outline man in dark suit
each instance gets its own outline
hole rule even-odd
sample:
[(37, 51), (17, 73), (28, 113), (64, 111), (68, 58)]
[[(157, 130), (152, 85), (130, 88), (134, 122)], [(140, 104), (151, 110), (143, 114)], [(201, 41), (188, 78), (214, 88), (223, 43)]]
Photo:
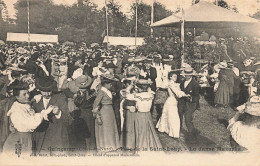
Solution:
[(151, 86), (151, 88), (155, 93), (156, 89), (156, 84), (155, 80), (157, 76), (156, 69), (150, 65), (152, 65), (152, 59), (146, 59), (145, 62), (145, 67), (143, 69), (144, 73), (146, 73), (146, 75), (144, 76), (140, 75), (140, 77), (138, 78), (143, 79), (149, 79), (154, 83)]
[(71, 122), (71, 118), (69, 114), (67, 101), (64, 95), (60, 94), (53, 94), (52, 91), (57, 88), (57, 84), (54, 80), (49, 77), (43, 77), (36, 79), (36, 87), (40, 90), (41, 94), (34, 98), (35, 102), (33, 103), (33, 107), (36, 112), (46, 109), (51, 105), (55, 107), (55, 110), (51, 113), (48, 116), (49, 121), (44, 120), (38, 128), (34, 131), (33, 135), (33, 139), (34, 145), (36, 149), (34, 149), (36, 155), (45, 153), (46, 154), (61, 153), (56, 148), (69, 148), (68, 131), (67, 133), (69, 123)]
[(193, 122), (193, 114), (197, 108), (197, 106), (199, 102), (200, 97), (199, 94), (199, 84), (193, 77), (193, 76), (195, 73), (195, 71), (190, 67), (188, 67), (184, 69), (184, 71), (180, 74), (183, 75), (185, 79), (184, 80), (180, 85), (181, 90), (190, 95), (190, 98), (181, 98), (178, 104), (178, 110), (180, 118), (181, 126), (182, 127), (183, 116), (185, 116), (185, 121), (188, 131), (188, 139), (192, 142), (196, 142), (198, 132), (195, 130), (192, 120)]

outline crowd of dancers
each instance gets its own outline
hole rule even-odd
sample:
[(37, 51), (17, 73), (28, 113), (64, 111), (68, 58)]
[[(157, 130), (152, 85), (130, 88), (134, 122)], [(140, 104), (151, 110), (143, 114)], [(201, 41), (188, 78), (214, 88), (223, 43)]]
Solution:
[[(257, 73), (257, 65), (247, 64), (248, 60), (244, 61), (248, 71), (241, 74), (233, 61), (223, 61), (213, 67), (209, 74), (210, 67), (208, 64), (202, 67), (200, 71), (196, 71), (188, 64), (183, 64), (181, 68), (177, 67), (172, 55), (162, 56), (156, 52), (146, 56), (135, 55), (135, 52), (124, 48), (109, 50), (95, 43), (88, 47), (83, 43), (79, 45), (68, 45), (38, 44), (30, 47), (16, 44), (8, 44), (1, 46), (0, 59), (1, 74), (0, 79), (0, 106), (1, 114), (0, 137), (1, 135), (0, 146), (1, 151), (18, 155), (43, 155), (48, 154), (52, 155), (70, 152), (76, 150), (104, 152), (114, 152), (119, 150), (135, 152), (142, 150), (163, 149), (161, 142), (156, 131), (164, 132), (177, 141), (182, 141), (184, 122), (187, 129), (186, 140), (193, 143), (197, 142), (199, 132), (193, 125), (193, 113), (200, 108), (199, 102), (201, 90), (206, 81), (206, 87), (214, 86), (215, 94), (214, 102), (216, 107), (221, 106), (225, 108), (229, 105), (239, 110), (235, 117), (231, 119), (228, 128), (236, 142), (245, 147), (256, 147), (254, 145), (259, 143), (259, 138), (252, 141), (252, 137), (242, 138), (243, 133), (249, 132), (248, 127), (254, 126), (254, 132), (259, 133), (259, 111), (250, 108), (260, 103), (256, 101), (258, 96), (258, 77), (250, 77), (250, 73)], [(250, 80), (245, 88), (249, 87), (248, 96), (242, 102), (240, 90), (244, 79)], [(242, 123), (238, 125), (238, 113), (245, 113), (253, 115), (248, 119), (249, 124)], [(158, 114), (155, 125), (151, 114), (154, 110)], [(235, 129), (246, 127), (241, 134)], [(250, 146), (247, 144), (250, 139)]]

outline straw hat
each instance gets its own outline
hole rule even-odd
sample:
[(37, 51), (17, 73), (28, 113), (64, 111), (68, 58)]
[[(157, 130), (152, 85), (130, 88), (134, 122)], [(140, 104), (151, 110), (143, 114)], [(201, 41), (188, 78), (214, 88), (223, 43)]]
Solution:
[(145, 63), (152, 63), (153, 59), (147, 58), (145, 59)]
[(228, 68), (227, 67), (227, 63), (225, 62), (220, 62), (219, 64), (219, 68), (222, 69)]
[(134, 57), (136, 55), (134, 53), (130, 53), (129, 55), (130, 57)]
[(134, 76), (130, 76), (132, 77), (128, 77), (122, 78), (121, 82), (124, 82), (125, 80), (128, 81), (132, 81), (136, 80), (136, 77)]
[(112, 75), (110, 74), (102, 74), (101, 77), (102, 77), (109, 80), (114, 81), (120, 81)]
[(55, 46), (51, 43), (47, 43), (46, 45), (51, 47)]
[(227, 62), (228, 67), (231, 67), (235, 65), (233, 64), (238, 62), (235, 62), (231, 60)]
[(88, 87), (92, 82), (92, 81), (91, 77), (85, 75), (81, 75), (83, 76), (79, 76), (75, 81), (75, 84), (78, 88), (83, 89)]
[(154, 83), (149, 79), (148, 80), (144, 79), (141, 79), (137, 80), (136, 84), (143, 85), (149, 85)]
[(162, 56), (159, 54), (158, 54), (153, 57), (155, 58), (162, 59)]
[(170, 62), (172, 60), (168, 59), (164, 59), (162, 60), (165, 64), (165, 62)]
[(19, 47), (18, 49), (17, 47), (17, 52), (21, 54), (23, 54), (27, 53), (27, 50), (21, 47)]
[(135, 57), (134, 62), (141, 62), (145, 60), (146, 58), (147, 57), (139, 56), (137, 57)]
[(173, 59), (175, 57), (172, 55), (168, 55), (169, 59)]
[(188, 75), (195, 75), (196, 73), (193, 68), (189, 67), (188, 67), (184, 68), (184, 69), (181, 73), (181, 75), (185, 75), (183, 76)]

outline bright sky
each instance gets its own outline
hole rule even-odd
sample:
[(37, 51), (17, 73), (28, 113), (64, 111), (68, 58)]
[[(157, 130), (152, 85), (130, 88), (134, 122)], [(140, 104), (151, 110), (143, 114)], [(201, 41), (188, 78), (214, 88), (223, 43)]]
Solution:
[[(259, 9), (260, 11), (260, 0), (226, 0), (227, 3), (231, 6), (235, 5), (238, 9), (239, 13), (246, 15), (253, 14)], [(183, 6), (184, 8), (188, 7), (192, 4), (192, 0), (142, 0), (144, 3), (148, 4), (152, 4), (153, 1), (157, 1), (166, 6), (167, 9), (174, 11), (179, 7)], [(130, 7), (132, 3), (136, 1), (136, 0), (114, 0), (114, 2), (116, 2), (122, 6), (122, 10), (127, 16), (130, 12)], [(3, 0), (6, 4), (8, 8), (9, 15), (13, 18), (15, 14), (15, 9), (14, 11), (13, 4), (18, 0)], [(77, 2), (77, 0), (53, 0), (54, 3), (58, 4), (71, 5)], [(97, 4), (99, 8), (102, 8), (105, 4), (105, 0), (90, 0), (93, 2)], [(207, 1), (211, 2), (216, 0), (200, 0), (203, 1)], [(137, 0), (139, 1), (141, 1), (141, 0)]]

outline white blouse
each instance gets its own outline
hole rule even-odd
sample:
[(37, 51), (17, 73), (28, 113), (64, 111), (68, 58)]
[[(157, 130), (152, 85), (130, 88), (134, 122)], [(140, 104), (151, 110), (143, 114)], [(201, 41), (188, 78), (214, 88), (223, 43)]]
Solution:
[(126, 99), (136, 101), (136, 107), (139, 113), (140, 112), (150, 112), (150, 111), (154, 97), (154, 92), (150, 91), (152, 92), (144, 92), (133, 94), (128, 94), (126, 95)]
[(156, 68), (157, 76), (155, 80), (157, 89), (158, 88), (166, 88), (166, 87), (168, 84), (168, 74), (171, 70), (171, 66), (168, 65), (164, 65), (164, 66), (162, 64), (154, 66), (155, 70)]
[(180, 85), (179, 83), (175, 83), (174, 81), (169, 81), (169, 86), (168, 90), (169, 94), (170, 97), (174, 96), (175, 98), (175, 96), (179, 98), (184, 97), (186, 95), (182, 90), (181, 92)]
[(7, 116), (10, 116), (11, 121), (16, 129), (20, 132), (32, 132), (41, 124), (43, 117), (41, 113), (35, 113), (35, 112), (31, 107), (29, 104), (23, 104), (18, 102), (14, 102), (10, 110), (8, 111)]

